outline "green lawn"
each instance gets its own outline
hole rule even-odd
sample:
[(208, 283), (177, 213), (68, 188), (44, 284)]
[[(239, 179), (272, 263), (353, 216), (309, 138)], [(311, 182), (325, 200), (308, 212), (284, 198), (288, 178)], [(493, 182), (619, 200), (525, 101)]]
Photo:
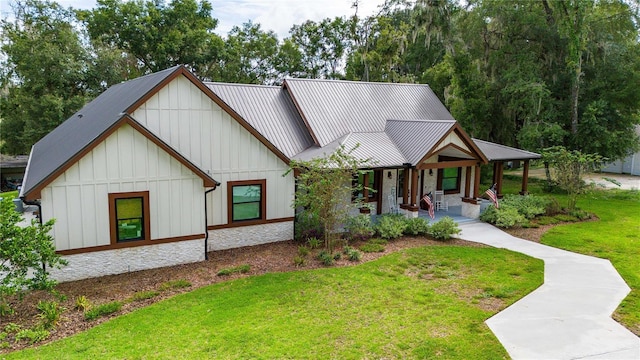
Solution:
[(484, 322), (487, 318), (539, 286), (543, 280), (543, 265), (541, 261), (501, 249), (448, 246), (437, 246), (411, 249), (354, 267), (325, 269), (263, 275), (212, 285), (161, 302), (115, 319), (75, 336), (34, 349), (8, 354), (7, 359), (114, 358), (208, 358), (224, 359), (243, 358), (261, 359), (286, 358), (338, 358), (342, 359), (387, 358), (499, 359), (509, 357)]

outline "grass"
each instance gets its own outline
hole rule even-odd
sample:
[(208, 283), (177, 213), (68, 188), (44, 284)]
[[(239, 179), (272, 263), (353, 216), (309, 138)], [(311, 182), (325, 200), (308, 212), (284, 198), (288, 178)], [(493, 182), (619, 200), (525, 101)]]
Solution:
[(165, 358), (218, 358), (222, 359), (325, 358), (355, 359), (370, 358), (508, 358), (507, 353), (484, 323), (487, 318), (539, 286), (543, 280), (541, 261), (502, 249), (443, 246), (410, 249), (367, 263), (351, 267), (268, 274), (221, 283), (195, 290), (111, 320), (83, 333), (33, 349), (7, 354), (6, 359)]

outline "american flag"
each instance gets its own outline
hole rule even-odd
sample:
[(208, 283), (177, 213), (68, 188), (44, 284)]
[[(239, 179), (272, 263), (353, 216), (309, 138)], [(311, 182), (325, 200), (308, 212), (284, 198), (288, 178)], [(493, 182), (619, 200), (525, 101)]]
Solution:
[(495, 184), (485, 192), (493, 202), (495, 207), (499, 209), (499, 205), (496, 190), (495, 191), (496, 184)]
[(431, 192), (427, 193), (422, 199), (428, 206), (428, 212), (431, 219), (433, 219), (435, 218), (434, 211), (434, 207), (431, 198)]

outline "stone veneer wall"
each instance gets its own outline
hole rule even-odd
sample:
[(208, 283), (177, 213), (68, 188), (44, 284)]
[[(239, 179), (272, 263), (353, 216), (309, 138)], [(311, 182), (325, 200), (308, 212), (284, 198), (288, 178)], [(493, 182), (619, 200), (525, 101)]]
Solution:
[(294, 236), (294, 221), (286, 221), (266, 224), (209, 230), (208, 251), (229, 249), (262, 244), (280, 241), (292, 240)]
[(200, 239), (152, 245), (83, 253), (63, 256), (68, 261), (68, 265), (60, 269), (48, 269), (54, 279), (63, 282), (102, 276), (176, 265), (195, 262), (204, 261), (204, 239)]

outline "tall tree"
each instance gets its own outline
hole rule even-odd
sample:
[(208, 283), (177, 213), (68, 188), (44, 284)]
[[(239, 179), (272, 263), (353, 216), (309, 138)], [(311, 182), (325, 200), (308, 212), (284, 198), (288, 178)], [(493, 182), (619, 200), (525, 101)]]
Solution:
[(223, 46), (223, 40), (213, 32), (217, 25), (217, 20), (211, 16), (212, 7), (207, 0), (172, 0), (168, 5), (160, 0), (148, 1), (138, 0), (124, 2), (120, 0), (98, 0), (98, 7), (92, 10), (81, 12), (80, 16), (85, 22), (91, 39), (102, 43), (112, 48), (126, 51), (138, 60), (138, 67), (142, 73), (159, 71), (177, 64), (185, 64), (203, 77), (215, 74), (217, 61)]
[(33, 144), (80, 108), (87, 99), (87, 93), (98, 85), (87, 78), (86, 73), (93, 61), (92, 56), (82, 43), (81, 36), (76, 29), (73, 12), (48, 1), (29, 0), (14, 4), (14, 20), (1, 20), (2, 36), (2, 87), (7, 91), (0, 99), (0, 138), (2, 142), (2, 152), (14, 154), (27, 154)]

